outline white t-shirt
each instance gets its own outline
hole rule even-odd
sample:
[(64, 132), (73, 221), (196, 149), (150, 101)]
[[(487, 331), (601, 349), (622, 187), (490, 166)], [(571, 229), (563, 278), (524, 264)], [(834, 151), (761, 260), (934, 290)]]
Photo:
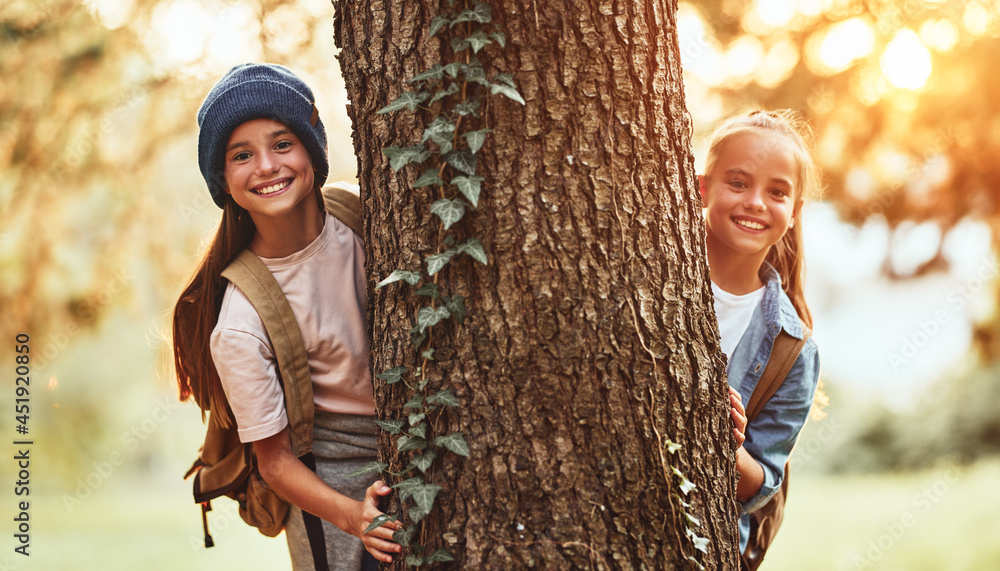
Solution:
[[(369, 350), (366, 315), (366, 287), (363, 243), (349, 227), (327, 213), (323, 231), (310, 245), (286, 258), (261, 259), (271, 271), (286, 296), (300, 327), (307, 351), (316, 408), (324, 411), (371, 416), (374, 412), (373, 388), (368, 367)], [(243, 293), (231, 283), (226, 290), (217, 324), (211, 336), (211, 351), (226, 395), (235, 417), (241, 442), (253, 442), (276, 434), (288, 425), (282, 388), (278, 380), (276, 359), (261, 318)]]
[(727, 370), (733, 354), (739, 342), (749, 325), (756, 307), (761, 303), (765, 290), (765, 286), (745, 295), (736, 295), (728, 293), (712, 282), (711, 284), (714, 297), (714, 307), (719, 325), (722, 349), (727, 358)]

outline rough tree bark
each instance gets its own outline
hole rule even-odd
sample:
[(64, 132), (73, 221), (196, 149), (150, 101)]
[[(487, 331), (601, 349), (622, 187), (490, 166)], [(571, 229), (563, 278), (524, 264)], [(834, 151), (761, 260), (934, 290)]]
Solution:
[[(462, 569), (688, 569), (690, 555), (710, 569), (738, 569), (733, 440), (706, 263), (703, 225), (690, 146), (690, 120), (685, 109), (675, 24), (676, 1), (586, 2), (578, 0), (491, 0), (493, 19), (506, 34), (507, 47), (489, 46), (479, 55), (488, 71), (512, 72), (527, 105), (493, 97), (480, 120), (493, 131), (479, 158), (479, 173), (486, 177), (480, 207), (459, 224), (482, 238), (491, 263), (449, 265), (448, 286), (468, 297), (470, 317), (435, 334), (434, 385), (450, 388), (464, 403), (441, 421), (465, 434), (472, 456), (446, 460), (430, 479), (445, 487), (423, 525), (426, 544), (449, 547)], [(417, 113), (374, 113), (412, 86), (406, 81), (450, 55), (447, 32), (429, 38), (429, 20), (449, 7), (445, 0), (413, 0), (393, 2), (335, 0), (335, 35), (347, 88), (365, 213), (369, 283), (379, 281), (395, 269), (418, 269), (439, 239), (430, 229), (432, 194), (407, 188), (420, 173), (412, 165), (394, 174), (380, 149), (419, 143), (425, 120)], [(407, 332), (422, 301), (399, 285), (368, 291), (375, 373), (400, 365), (417, 366)], [(402, 390), (376, 380), (378, 415), (402, 419)], [(384, 433), (379, 448), (396, 469), (405, 463)], [(691, 494), (682, 495), (672, 466), (698, 486)], [(695, 550), (686, 528), (710, 540), (706, 554)], [(667, 438), (683, 446), (672, 455), (663, 448)], [(681, 509), (702, 520), (696, 528), (685, 519)]]

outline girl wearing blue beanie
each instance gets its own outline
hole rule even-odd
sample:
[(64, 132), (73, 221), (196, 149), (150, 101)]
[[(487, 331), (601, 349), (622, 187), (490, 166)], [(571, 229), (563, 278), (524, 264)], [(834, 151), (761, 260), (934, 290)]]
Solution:
[[(221, 224), (197, 271), (176, 304), (173, 319), (174, 357), (182, 401), (192, 398), (223, 428), (235, 424), (241, 442), (252, 444), (261, 476), (273, 490), (292, 505), (284, 524), (294, 569), (375, 569), (375, 558), (389, 563), (402, 548), (391, 540), (397, 524), (388, 522), (366, 534), (364, 530), (379, 514), (378, 499), (391, 491), (384, 483), (347, 475), (376, 458), (374, 404), (369, 370), (363, 241), (348, 226), (324, 210), (321, 189), (328, 175), (326, 135), (311, 89), (287, 68), (268, 64), (246, 64), (232, 68), (209, 92), (199, 111), (198, 162), (212, 198), (222, 210)], [(292, 453), (288, 418), (274, 350), (260, 316), (243, 292), (221, 276), (224, 268), (244, 249), (256, 254), (275, 278), (295, 315), (307, 351), (314, 400), (313, 451), (316, 466), (308, 466)]]

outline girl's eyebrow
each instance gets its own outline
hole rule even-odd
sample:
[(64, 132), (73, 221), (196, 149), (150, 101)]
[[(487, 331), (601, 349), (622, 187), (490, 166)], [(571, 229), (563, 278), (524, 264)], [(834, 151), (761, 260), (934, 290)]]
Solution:
[[(269, 134), (268, 138), (273, 139), (290, 133), (289, 129), (280, 129)], [(231, 144), (227, 147), (226, 152), (228, 152), (239, 147), (241, 147), (249, 145), (249, 141), (242, 141)]]

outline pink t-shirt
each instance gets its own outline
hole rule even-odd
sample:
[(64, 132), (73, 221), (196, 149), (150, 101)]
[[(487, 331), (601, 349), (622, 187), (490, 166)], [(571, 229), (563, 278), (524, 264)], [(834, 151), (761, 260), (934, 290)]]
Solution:
[[(324, 411), (371, 416), (374, 412), (373, 388), (368, 367), (369, 348), (366, 317), (366, 290), (363, 243), (349, 228), (328, 213), (322, 233), (305, 248), (285, 258), (262, 258), (284, 292), (297, 319), (307, 350), (316, 408)], [(253, 442), (276, 434), (288, 425), (282, 389), (277, 376), (277, 361), (262, 321), (244, 294), (230, 282), (226, 290), (217, 324), (211, 336), (211, 350), (226, 396), (235, 416), (241, 442)]]

